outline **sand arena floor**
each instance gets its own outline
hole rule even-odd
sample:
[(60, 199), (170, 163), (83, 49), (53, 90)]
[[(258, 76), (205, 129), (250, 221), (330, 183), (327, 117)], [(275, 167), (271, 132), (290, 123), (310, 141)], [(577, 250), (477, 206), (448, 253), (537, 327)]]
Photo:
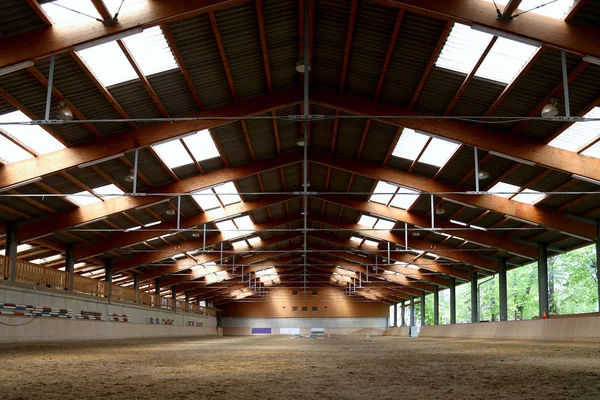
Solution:
[(137, 340), (129, 341), (0, 345), (0, 399), (9, 399), (178, 399), (416, 399), (499, 399), (600, 399), (600, 344), (540, 343), (494, 341), (413, 339), (393, 337), (350, 337), (326, 339), (296, 339), (266, 336), (185, 339)]

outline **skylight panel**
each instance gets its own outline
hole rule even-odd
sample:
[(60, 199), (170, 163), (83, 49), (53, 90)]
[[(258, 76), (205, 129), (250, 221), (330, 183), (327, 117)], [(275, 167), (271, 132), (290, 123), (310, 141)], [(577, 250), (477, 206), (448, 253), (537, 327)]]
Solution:
[(394, 156), (407, 159), (414, 161), (418, 157), (429, 138), (429, 136), (419, 133), (411, 129), (404, 128), (392, 154)]
[(250, 217), (246, 215), (247, 216), (238, 217), (233, 220), (235, 224), (236, 224), (238, 228), (250, 227), (254, 225)]
[[(38, 125), (2, 125), (0, 128), (15, 139), (34, 151), (38, 154), (44, 154), (63, 149), (66, 147)], [(0, 116), (0, 123), (5, 122), (29, 122), (32, 120), (20, 111), (15, 111)]]
[(382, 204), (387, 205), (393, 195), (396, 191), (397, 187), (382, 181), (379, 181), (374, 191), (369, 200), (370, 201)]
[(227, 221), (223, 221), (215, 223), (215, 224), (220, 231), (222, 231), (225, 235), (229, 235), (236, 234), (232, 231), (237, 231), (237, 227), (235, 225), (232, 220), (225, 220)]
[(523, 191), (510, 199), (529, 204), (533, 204), (537, 203), (546, 197), (546, 195), (537, 191), (530, 189), (525, 189), (524, 192)]
[(470, 27), (459, 23), (455, 23), (436, 62), (436, 66), (466, 74), (470, 73), (488, 45), (493, 36), (489, 34), (472, 30)]
[[(513, 15), (523, 11), (532, 10), (529, 12), (557, 19), (564, 19), (564, 18), (574, 2), (573, 0), (557, 0), (553, 2), (549, 0), (522, 0), (518, 8), (519, 11), (514, 12)], [(507, 4), (509, 0), (495, 0), (498, 6)], [(544, 6), (536, 9), (533, 8), (543, 5)], [(485, 0), (490, 2), (492, 0)]]
[(236, 241), (231, 243), (234, 249), (237, 250), (247, 250), (249, 247), (246, 241), (242, 239), (243, 240)]
[[(21, 253), (22, 252), (27, 251), (33, 248), (34, 247), (28, 244), (22, 244), (17, 246), (17, 253)], [(0, 255), (5, 256), (6, 254), (6, 249), (2, 249), (4, 250), (0, 250)]]
[(253, 247), (254, 247), (261, 241), (260, 237), (256, 236), (247, 239), (248, 243)]
[(150, 75), (178, 68), (176, 61), (160, 27), (157, 26), (145, 29), (141, 33), (126, 37), (123, 40), (144, 75)]
[(172, 169), (185, 165), (190, 164), (194, 162), (179, 139), (169, 141), (158, 144), (152, 145), (153, 149), (167, 166)]
[(207, 130), (202, 130), (193, 135), (185, 137), (183, 140), (191, 152), (194, 157), (198, 162), (217, 157), (220, 157), (220, 154), (215, 144), (209, 131)]
[(30, 158), (34, 157), (29, 153), (5, 137), (0, 134), (0, 160), (3, 164), (7, 164), (24, 160)]
[[(582, 122), (573, 124), (548, 144), (548, 145), (566, 150), (575, 152), (600, 136), (600, 121), (592, 121), (590, 122)], [(591, 111), (584, 115), (585, 118), (600, 118), (600, 107), (594, 107)], [(587, 149), (583, 154), (594, 156), (591, 154), (586, 154)]]
[(475, 76), (484, 78), (508, 84), (517, 75), (536, 52), (537, 47), (507, 39), (499, 37), (475, 74)]
[(361, 237), (355, 236), (351, 236), (350, 238), (350, 242), (351, 241), (357, 244), (358, 245), (360, 245), (362, 243), (363, 239)]
[[(88, 24), (92, 21), (89, 17), (78, 13), (86, 14), (95, 18), (102, 19), (91, 1), (73, 0), (54, 0), (54, 1), (41, 4), (41, 7), (48, 16), (53, 24), (58, 25), (67, 25), (72, 26)], [(72, 10), (78, 11), (76, 12), (70, 10)]]
[(395, 225), (395, 223), (396, 222), (383, 219), (379, 219), (375, 225), (374, 226), (375, 229), (379, 229), (388, 231), (392, 229)]
[(456, 143), (436, 138), (433, 138), (426, 148), (419, 160), (421, 162), (439, 167), (444, 166), (448, 160), (452, 157), (459, 147), (460, 145)]
[(410, 208), (418, 198), (420, 194), (418, 191), (400, 187), (397, 194), (394, 197), (390, 205), (394, 207), (404, 209), (406, 210)]
[(498, 182), (498, 183), (488, 190), (488, 193), (496, 195), (501, 197), (508, 198), (512, 197), (515, 192), (519, 192), (520, 188), (517, 186), (502, 182)]
[(113, 198), (123, 194), (124, 192), (117, 187), (113, 184), (103, 186), (93, 189), (94, 193), (95, 193), (101, 197)]
[(107, 43), (78, 51), (77, 53), (95, 75), (99, 79), (103, 85), (108, 87), (123, 82), (138, 79), (138, 75), (115, 40)]
[(86, 191), (81, 191), (83, 192), (79, 192), (72, 195), (66, 195), (67, 199), (76, 204), (80, 206), (85, 206), (101, 202), (101, 200), (97, 198), (97, 197)]
[(597, 158), (600, 158), (600, 142), (597, 142), (597, 143), (587, 149), (580, 154), (593, 157)]
[(241, 202), (241, 199), (235, 186), (232, 182), (228, 182), (224, 184), (216, 187), (214, 189), (224, 206), (236, 203)]
[(379, 243), (376, 241), (368, 239), (365, 239), (364, 244), (367, 245), (375, 247), (378, 247)]
[(220, 207), (221, 205), (217, 197), (211, 189), (206, 189), (191, 193), (192, 197), (201, 208), (206, 211)]
[(377, 220), (376, 218), (366, 215), (363, 214), (359, 220), (358, 223), (360, 225), (364, 225), (369, 227), (373, 227), (376, 224)]

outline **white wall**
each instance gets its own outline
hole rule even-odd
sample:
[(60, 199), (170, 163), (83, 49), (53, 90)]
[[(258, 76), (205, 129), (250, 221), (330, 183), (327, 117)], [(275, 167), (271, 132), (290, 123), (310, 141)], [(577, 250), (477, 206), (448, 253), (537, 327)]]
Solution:
[[(72, 309), (75, 315), (80, 315), (81, 311), (101, 312), (105, 316), (109, 314), (125, 314), (129, 316), (129, 323), (102, 321), (96, 321), (52, 318), (36, 318), (30, 323), (21, 327), (14, 327), (0, 324), (0, 341), (105, 339), (167, 336), (186, 336), (217, 335), (217, 322), (214, 316), (200, 316), (196, 314), (169, 311), (138, 305), (126, 303), (110, 302), (105, 299), (88, 296), (62, 293), (44, 289), (33, 289), (2, 283), (0, 287), (0, 303), (10, 303)], [(31, 320), (23, 317), (0, 316), (0, 321), (5, 324), (18, 325)], [(172, 319), (174, 325), (167, 325), (147, 324), (147, 318)], [(187, 327), (187, 321), (202, 322), (202, 327)]]

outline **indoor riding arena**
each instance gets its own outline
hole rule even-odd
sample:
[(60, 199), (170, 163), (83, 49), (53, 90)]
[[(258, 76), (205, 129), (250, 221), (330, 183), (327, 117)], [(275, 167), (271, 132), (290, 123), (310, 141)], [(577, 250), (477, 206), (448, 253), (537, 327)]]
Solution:
[(223, 399), (600, 399), (600, 0), (0, 0), (0, 399)]

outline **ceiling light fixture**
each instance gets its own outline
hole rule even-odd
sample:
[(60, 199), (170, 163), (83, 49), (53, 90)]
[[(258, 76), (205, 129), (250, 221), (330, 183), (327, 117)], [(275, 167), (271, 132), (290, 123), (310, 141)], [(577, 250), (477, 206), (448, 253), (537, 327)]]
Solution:
[(169, 203), (168, 209), (165, 211), (166, 215), (173, 216), (177, 213), (176, 212)]
[(549, 103), (544, 106), (541, 112), (541, 117), (545, 118), (549, 118), (556, 117), (559, 113), (558, 106), (557, 108), (558, 101), (556, 98), (552, 98)]
[(441, 215), (445, 214), (445, 210), (444, 207), (438, 207), (437, 209), (436, 207), (435, 214), (440, 215)]
[(104, 157), (103, 158), (91, 161), (78, 165), (78, 168), (82, 169), (91, 166), (102, 163), (103, 162), (112, 160), (124, 156), (124, 153), (119, 153), (110, 156)]
[(305, 145), (304, 139), (303, 137), (299, 137), (297, 140), (296, 144), (300, 147), (304, 147)]
[(135, 175), (134, 173), (134, 169), (130, 169), (128, 174), (125, 176), (124, 180), (127, 182), (133, 182), (134, 180)]
[(311, 68), (311, 66), (309, 62), (304, 63), (306, 62), (302, 56), (298, 61), (295, 68), (296, 68), (296, 71), (300, 73), (305, 73), (305, 68), (306, 70), (306, 72), (310, 72)]
[(68, 121), (73, 120), (73, 112), (67, 107), (63, 101), (60, 101), (57, 106), (57, 111), (55, 117), (55, 118), (59, 120)]
[(483, 180), (488, 179), (490, 175), (488, 174), (490, 173), (483, 169), (479, 171), (478, 176), (479, 180)]

